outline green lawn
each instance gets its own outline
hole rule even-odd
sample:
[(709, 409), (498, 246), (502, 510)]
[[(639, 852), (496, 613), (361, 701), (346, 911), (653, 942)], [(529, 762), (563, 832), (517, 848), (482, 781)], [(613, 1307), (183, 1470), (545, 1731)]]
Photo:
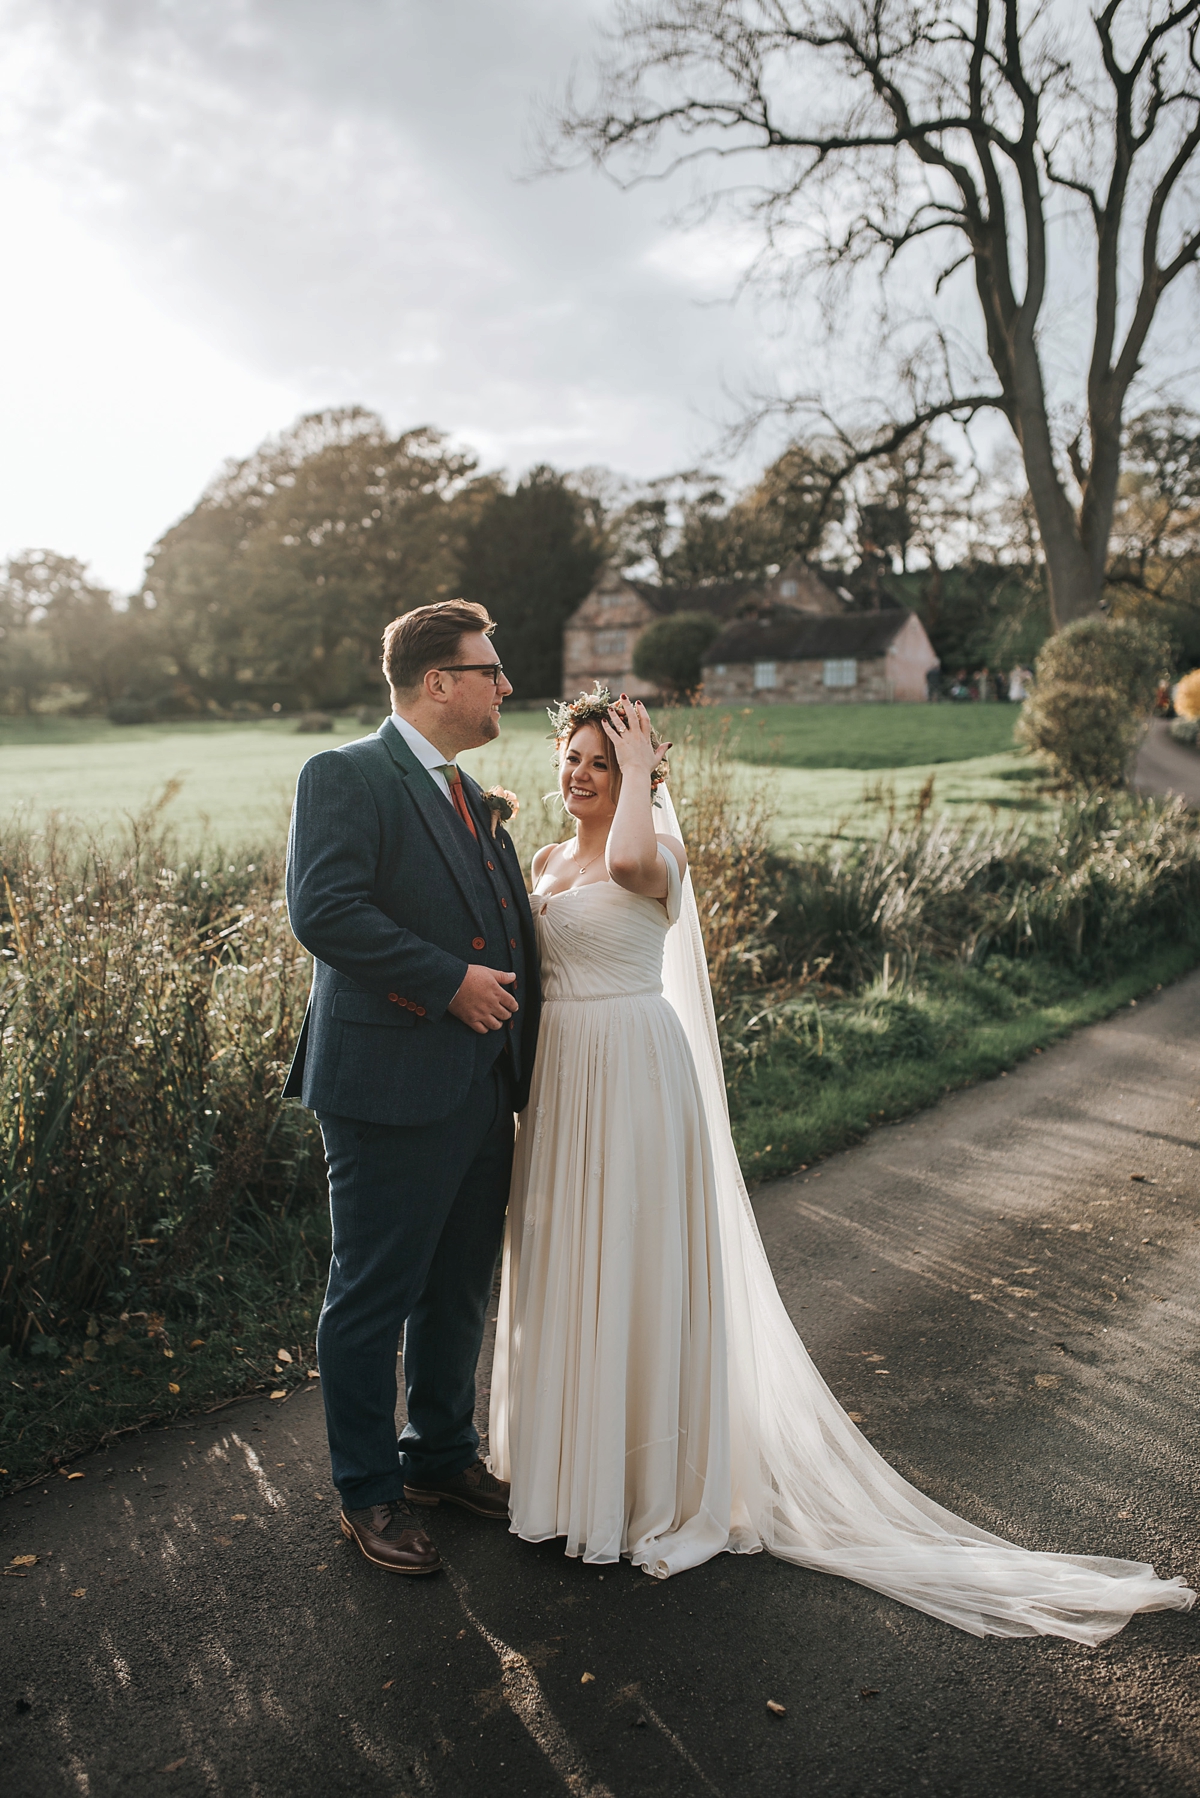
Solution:
[[(53, 809), (102, 830), (170, 793), (164, 815), (188, 844), (207, 836), (231, 847), (282, 840), (297, 773), (310, 754), (365, 734), (370, 727), (339, 717), (331, 733), (298, 734), (292, 721), (176, 723), (118, 728), (105, 720), (37, 718), (30, 720), (0, 719), (0, 815), (22, 814), (34, 820)], [(747, 782), (767, 781), (778, 809), (780, 842), (805, 839), (844, 825), (859, 832), (884, 813), (891, 798), (906, 805), (933, 774), (935, 808), (1029, 810), (1039, 807), (1029, 762), (1011, 747), (1014, 709), (1003, 706), (946, 706), (775, 707), (731, 712), (731, 728)], [(523, 801), (515, 835), (524, 854), (560, 832), (559, 816), (540, 801), (556, 787), (546, 717), (539, 711), (507, 713), (500, 740), (462, 759), (484, 784), (510, 787)], [(689, 728), (719, 728), (725, 713), (708, 708), (663, 716), (662, 723), (678, 741)]]
[(922, 766), (990, 757), (1013, 749), (1013, 731), (1020, 709), (1006, 704), (894, 704), (867, 703), (838, 705), (787, 705), (746, 708), (704, 708), (702, 717), (730, 718), (731, 743), (740, 760), (789, 768), (877, 770)]

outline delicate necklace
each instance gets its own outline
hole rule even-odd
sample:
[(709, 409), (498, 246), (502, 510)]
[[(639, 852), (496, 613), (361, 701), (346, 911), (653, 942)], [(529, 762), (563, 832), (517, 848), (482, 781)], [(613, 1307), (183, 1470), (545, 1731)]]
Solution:
[(572, 854), (571, 859), (575, 862), (580, 874), (585, 872), (600, 859), (604, 852), (603, 849), (586, 864), (579, 865), (577, 850)]

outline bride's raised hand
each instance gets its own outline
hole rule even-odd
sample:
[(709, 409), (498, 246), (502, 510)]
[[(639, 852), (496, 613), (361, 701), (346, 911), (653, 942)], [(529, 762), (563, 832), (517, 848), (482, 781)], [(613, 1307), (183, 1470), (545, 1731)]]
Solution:
[(601, 726), (614, 746), (615, 755), (623, 776), (637, 772), (643, 772), (649, 777), (671, 744), (654, 744), (651, 723), (645, 707), (640, 701), (631, 702), (623, 695), (620, 703), (610, 706)]

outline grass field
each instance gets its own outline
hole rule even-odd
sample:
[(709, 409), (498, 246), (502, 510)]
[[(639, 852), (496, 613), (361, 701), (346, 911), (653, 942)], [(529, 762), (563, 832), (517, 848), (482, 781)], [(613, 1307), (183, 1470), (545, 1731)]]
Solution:
[[(369, 727), (340, 717), (329, 734), (298, 734), (292, 721), (175, 723), (121, 728), (101, 719), (0, 719), (0, 809), (38, 819), (53, 809), (100, 829), (119, 824), (169, 793), (163, 814), (186, 844), (204, 837), (232, 847), (281, 841), (298, 770), (311, 754), (363, 735)], [(729, 712), (732, 742), (748, 782), (768, 781), (781, 843), (822, 835), (840, 825), (865, 832), (893, 797), (903, 806), (934, 776), (934, 806), (961, 812), (972, 808), (1039, 809), (1031, 763), (1011, 747), (1014, 709), (1003, 706), (866, 706), (761, 708)], [(543, 812), (539, 801), (555, 784), (545, 716), (540, 711), (508, 713), (499, 741), (462, 759), (485, 785), (502, 784), (519, 794), (523, 809), (517, 834), (524, 853), (558, 833), (557, 815)], [(720, 727), (724, 714), (716, 708), (665, 716), (661, 721), (671, 736)]]

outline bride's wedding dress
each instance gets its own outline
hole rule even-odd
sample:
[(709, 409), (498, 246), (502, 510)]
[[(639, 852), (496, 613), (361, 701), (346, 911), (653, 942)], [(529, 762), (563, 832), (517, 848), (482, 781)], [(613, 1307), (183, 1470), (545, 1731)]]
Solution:
[[(518, 1128), (492, 1386), (490, 1437), (493, 1471), (512, 1482), (512, 1530), (530, 1542), (565, 1536), (567, 1553), (603, 1564), (623, 1555), (662, 1578), (725, 1552), (768, 1552), (866, 1585), (977, 1635), (1056, 1635), (1095, 1645), (1140, 1611), (1190, 1608), (1195, 1594), (1138, 1562), (1025, 1551), (955, 1516), (903, 1481), (848, 1419), (812, 1363), (776, 1291), (733, 1149), (703, 945), (691, 886), (666, 849), (668, 905), (603, 882), (532, 898), (539, 938), (544, 1009), (531, 1100)], [(666, 795), (659, 834), (679, 833)]]

